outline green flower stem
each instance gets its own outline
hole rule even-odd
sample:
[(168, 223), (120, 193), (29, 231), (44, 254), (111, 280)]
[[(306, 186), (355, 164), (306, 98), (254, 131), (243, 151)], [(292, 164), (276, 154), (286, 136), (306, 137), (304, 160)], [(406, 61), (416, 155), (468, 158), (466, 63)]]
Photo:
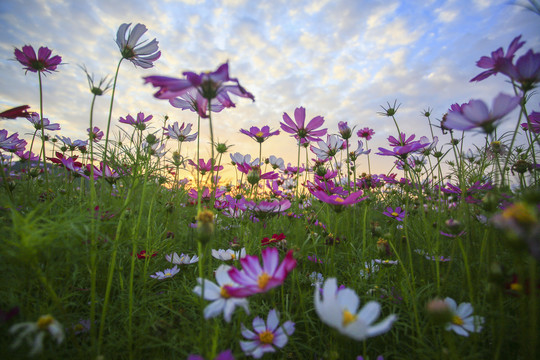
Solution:
[(134, 181), (128, 192), (127, 196), (122, 207), (121, 212), (116, 231), (115, 238), (112, 245), (114, 246), (109, 265), (108, 277), (106, 287), (104, 302), (101, 317), (98, 338), (97, 349), (97, 353), (99, 356), (102, 347), (107, 311), (115, 268), (118, 249), (119, 240), (124, 223), (127, 216), (125, 211), (132, 198), (134, 191), (138, 184), (138, 178), (135, 177)]
[(46, 160), (45, 141), (44, 127), (43, 114), (43, 95), (42, 86), (41, 71), (38, 71), (39, 87), (40, 110), (41, 131), (42, 135), (42, 150), (41, 148), (44, 171), (46, 183), (46, 187), (48, 190), (49, 186), (48, 177), (48, 172)]
[(123, 57), (122, 57), (119, 62), (116, 70), (112, 89), (110, 106), (109, 108), (109, 112), (106, 131), (106, 135), (103, 153), (102, 157), (102, 161), (105, 162), (107, 158), (107, 149), (109, 138), (110, 126), (112, 115), (114, 100), (115, 93), (118, 75), (121, 64), (124, 59)]

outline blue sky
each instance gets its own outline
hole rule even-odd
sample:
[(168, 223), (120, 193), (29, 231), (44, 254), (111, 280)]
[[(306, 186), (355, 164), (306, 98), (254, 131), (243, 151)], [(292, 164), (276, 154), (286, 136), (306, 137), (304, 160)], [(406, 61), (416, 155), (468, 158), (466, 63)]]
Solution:
[[(214, 117), (215, 132), (219, 140), (234, 144), (232, 151), (257, 155), (258, 144), (238, 132), (240, 128), (268, 125), (277, 130), (284, 111), (292, 115), (297, 106), (305, 106), (308, 118), (323, 115), (330, 133), (337, 133), (338, 121), (346, 121), (352, 126), (373, 128), (376, 134), (369, 147), (386, 146), (386, 137), (397, 134), (392, 121), (377, 115), (381, 105), (396, 100), (402, 104), (397, 115), (401, 130), (407, 134), (428, 135), (427, 122), (419, 113), (429, 107), (433, 109), (433, 120), (440, 119), (452, 103), (462, 103), (476, 97), (489, 103), (501, 91), (511, 94), (511, 89), (502, 76), (492, 77), (480, 83), (469, 83), (470, 79), (482, 71), (474, 65), (478, 59), (502, 46), (506, 49), (512, 39), (521, 33), (527, 42), (518, 56), (530, 48), (540, 50), (540, 17), (506, 0), (402, 1), (295, 1), (260, 1), (238, 0), (212, 1), (145, 1), (3, 0), (0, 4), (0, 21), (2, 28), (0, 39), (0, 110), (24, 104), (39, 108), (37, 77), (34, 73), (26, 74), (14, 59), (13, 50), (24, 45), (46, 46), (62, 57), (65, 64), (44, 79), (44, 116), (62, 125), (61, 135), (84, 139), (91, 98), (84, 74), (77, 65), (83, 64), (99, 78), (114, 72), (120, 56), (115, 40), (117, 28), (123, 23), (143, 23), (149, 28), (143, 39), (157, 39), (162, 53), (154, 68), (145, 70), (124, 61), (120, 70), (112, 124), (117, 125), (117, 118), (142, 111), (154, 115), (156, 129), (166, 113), (173, 121), (197, 123), (192, 113), (173, 108), (165, 101), (152, 98), (154, 90), (150, 85), (143, 85), (142, 77), (152, 75), (180, 76), (183, 71), (213, 70), (228, 59), (231, 76), (238, 78), (243, 86), (255, 95), (256, 102), (237, 98), (237, 108), (225, 110)], [(296, 163), (295, 141), (283, 132), (263, 145), (263, 157), (272, 154)], [(96, 126), (105, 127), (110, 99), (108, 95), (98, 99), (95, 115)], [(11, 131), (32, 132), (30, 124), (21, 119), (14, 121), (3, 121), (1, 127)], [(389, 169), (392, 160), (372, 155), (372, 166), (383, 172)], [(209, 141), (207, 124), (202, 122), (202, 139), (205, 144)], [(185, 149), (190, 156), (196, 152), (193, 147)], [(514, 119), (503, 125), (513, 129)], [(367, 170), (366, 161), (362, 161), (359, 169)], [(202, 154), (206, 158), (209, 151), (207, 145)]]

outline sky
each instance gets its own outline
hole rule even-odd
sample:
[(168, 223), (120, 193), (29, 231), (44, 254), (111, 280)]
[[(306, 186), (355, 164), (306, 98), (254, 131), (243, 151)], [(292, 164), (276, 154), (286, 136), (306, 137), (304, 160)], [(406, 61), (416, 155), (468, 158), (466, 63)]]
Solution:
[[(242, 128), (268, 125), (273, 129), (279, 129), (284, 111), (292, 116), (296, 107), (305, 106), (308, 120), (316, 116), (323, 116), (330, 133), (338, 133), (337, 122), (345, 121), (357, 130), (364, 127), (374, 128), (376, 134), (370, 142), (372, 173), (388, 172), (394, 159), (373, 155), (377, 147), (387, 147), (387, 136), (397, 134), (393, 121), (376, 113), (389, 103), (401, 104), (396, 116), (401, 131), (407, 134), (430, 135), (426, 118), (421, 115), (422, 110), (432, 109), (432, 121), (436, 123), (453, 103), (463, 103), (473, 99), (481, 99), (489, 104), (500, 91), (511, 95), (512, 89), (501, 74), (475, 84), (468, 81), (483, 70), (476, 67), (476, 61), (500, 47), (506, 49), (513, 38), (521, 34), (526, 43), (517, 56), (529, 49), (540, 50), (540, 17), (511, 1), (499, 0), (404, 1), (325, 0), (313, 1), (289, 0), (256, 1), (244, 0), (202, 1), (192, 0), (70, 1), (66, 0), (1, 0), (0, 6), (0, 111), (23, 104), (39, 109), (38, 75), (24, 71), (14, 57), (14, 48), (47, 46), (63, 58), (63, 65), (43, 79), (44, 99), (44, 117), (62, 126), (58, 134), (76, 139), (85, 139), (91, 99), (85, 75), (78, 65), (84, 65), (99, 79), (107, 75), (112, 76), (120, 59), (120, 52), (115, 42), (117, 29), (122, 23), (145, 24), (148, 30), (141, 39), (157, 39), (162, 55), (151, 69), (136, 68), (128, 61), (123, 61), (119, 73), (111, 126), (119, 126), (118, 118), (143, 112), (154, 116), (153, 128), (158, 131), (166, 114), (173, 121), (197, 124), (195, 113), (174, 108), (166, 101), (153, 98), (154, 87), (143, 83), (143, 77), (153, 75), (181, 77), (183, 71), (213, 71), (224, 62), (229, 61), (230, 75), (255, 96), (255, 102), (235, 97), (236, 107), (213, 115), (214, 132), (218, 141), (233, 145), (231, 151), (258, 157), (258, 143), (238, 132)], [(274, 155), (296, 164), (296, 141), (283, 131), (263, 144), (263, 158)], [(93, 124), (105, 129), (110, 101), (109, 93), (97, 99)], [(28, 135), (34, 129), (25, 119), (0, 122), (0, 128)], [(202, 157), (209, 158), (209, 133), (207, 120), (201, 122)], [(183, 147), (183, 155), (195, 157), (195, 147), (194, 143)], [(512, 129), (515, 125), (515, 117), (502, 124), (503, 128)], [(367, 160), (359, 159), (359, 171), (367, 171)], [(471, 143), (484, 141), (480, 135), (469, 135)], [(538, 110), (540, 101), (537, 95), (532, 102), (533, 110)], [(437, 132), (442, 142), (449, 139)]]

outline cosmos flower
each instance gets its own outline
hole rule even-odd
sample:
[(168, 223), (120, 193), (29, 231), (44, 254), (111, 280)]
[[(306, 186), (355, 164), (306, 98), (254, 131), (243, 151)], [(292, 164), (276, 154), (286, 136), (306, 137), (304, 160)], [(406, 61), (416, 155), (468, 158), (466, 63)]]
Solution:
[(485, 103), (481, 100), (471, 100), (467, 103), (460, 106), (460, 111), (450, 110), (447, 114), (443, 123), (444, 127), (448, 129), (467, 130), (473, 130), (479, 128), (488, 134), (494, 131), (496, 123), (517, 107), (521, 100), (521, 96), (512, 96), (501, 93), (493, 100), (492, 110), (490, 111)]
[(271, 131), (269, 126), (267, 125), (266, 125), (261, 128), (255, 126), (251, 127), (249, 131), (244, 129), (240, 129), (240, 132), (250, 137), (259, 143), (261, 143), (265, 141), (270, 137), (272, 136), (279, 135), (279, 130), (273, 131)]
[(94, 142), (98, 142), (103, 138), (104, 134), (97, 126), (94, 126), (93, 129), (88, 128), (87, 131), (89, 135), (90, 140)]
[[(177, 97), (169, 99), (169, 103), (174, 107), (179, 108), (183, 110), (189, 110), (198, 113), (202, 118), (207, 118), (206, 107), (208, 102), (196, 88), (191, 88), (185, 93)], [(215, 99), (211, 99), (211, 112), (219, 112), (223, 110), (225, 106)]]
[(338, 124), (338, 129), (342, 138), (346, 140), (350, 138), (352, 135), (352, 129), (349, 127), (347, 122), (340, 121)]
[(370, 139), (371, 141), (372, 137), (375, 133), (373, 129), (366, 127), (365, 128), (358, 130), (357, 135), (359, 137), (364, 138), (369, 141)]
[(231, 249), (223, 250), (225, 249), (220, 249), (218, 250), (212, 249), (212, 256), (217, 259), (225, 261), (233, 260), (237, 260), (245, 257), (246, 256), (246, 252), (245, 248), (241, 248), (241, 250), (237, 251)]
[(170, 124), (166, 129), (164, 126), (163, 130), (165, 130), (164, 135), (177, 140), (181, 142), (189, 142), (194, 141), (197, 137), (198, 133), (190, 134), (192, 128), (192, 124), (185, 125), (183, 122), (180, 127), (178, 122), (174, 122), (172, 126)]
[(233, 281), (237, 283), (239, 287), (226, 286), (227, 291), (234, 297), (247, 297), (259, 293), (266, 292), (275, 287), (281, 285), (284, 281), (288, 273), (296, 267), (296, 261), (292, 255), (292, 251), (289, 251), (281, 263), (279, 263), (279, 250), (273, 247), (267, 247), (262, 250), (262, 257), (263, 263), (262, 267), (257, 256), (248, 255), (244, 258), (240, 260), (242, 266), (242, 270), (233, 267), (229, 271), (229, 275)]
[(328, 194), (324, 191), (320, 190), (310, 191), (314, 197), (322, 201), (329, 204), (338, 206), (342, 207), (343, 206), (347, 206), (355, 204), (366, 199), (368, 197), (361, 197), (363, 194), (362, 190), (350, 194), (344, 198), (337, 194)]
[(321, 141), (317, 142), (318, 147), (310, 146), (311, 151), (316, 154), (318, 158), (324, 161), (329, 159), (335, 157), (337, 153), (341, 150), (344, 144), (344, 140), (340, 138), (336, 134), (332, 135), (327, 135), (327, 142)]
[(363, 147), (363, 142), (359, 140), (358, 142), (358, 146), (356, 151), (351, 151), (349, 155), (350, 156), (350, 160), (353, 162), (361, 155), (366, 155), (370, 154), (371, 150), (372, 149), (364, 150)]
[[(540, 112), (533, 111), (528, 117), (529, 122), (529, 123), (525, 122), (521, 124), (522, 128), (525, 130), (530, 130), (536, 134), (540, 134)], [(529, 128), (529, 124), (530, 122), (530, 128)]]
[(140, 37), (148, 30), (144, 24), (136, 24), (129, 32), (126, 40), (126, 34), (131, 24), (124, 23), (118, 28), (116, 42), (120, 50), (122, 57), (132, 62), (136, 66), (146, 69), (153, 67), (153, 62), (159, 59), (161, 53), (158, 49), (158, 41), (155, 39), (145, 45), (145, 41), (139, 42)]
[(275, 352), (276, 348), (282, 348), (288, 343), (288, 336), (291, 336), (295, 330), (295, 324), (291, 321), (286, 321), (283, 325), (279, 326), (279, 313), (274, 309), (269, 311), (266, 323), (261, 317), (256, 317), (252, 322), (254, 332), (246, 328), (242, 322), (241, 326), (242, 330), (242, 335), (249, 341), (240, 341), (240, 345), (246, 356), (251, 356), (258, 359), (262, 357), (265, 352)]
[(199, 296), (202, 296), (202, 287), (204, 281), (204, 299), (213, 302), (204, 308), (204, 318), (207, 319), (215, 317), (222, 313), (226, 322), (230, 322), (234, 311), (237, 306), (243, 307), (246, 313), (249, 314), (248, 302), (247, 299), (241, 298), (236, 298), (231, 296), (228, 290), (231, 287), (236, 287), (238, 286), (230, 277), (228, 273), (231, 267), (226, 265), (220, 265), (215, 272), (215, 274), (217, 285), (214, 283), (206, 279), (197, 278), (198, 285), (192, 290)]
[(26, 117), (30, 115), (27, 110), (31, 107), (28, 105), (23, 105), (0, 112), (0, 118), (9, 119), (14, 119), (20, 117)]
[(171, 99), (180, 97), (191, 90), (196, 90), (202, 97), (201, 101), (197, 100), (197, 109), (201, 117), (207, 117), (208, 102), (215, 98), (217, 103), (226, 108), (235, 107), (235, 105), (230, 98), (229, 93), (242, 97), (254, 100), (254, 96), (243, 88), (239, 83), (238, 79), (229, 77), (229, 71), (228, 62), (218, 67), (217, 71), (197, 74), (193, 72), (184, 72), (185, 79), (181, 79), (161, 76), (153, 76), (145, 77), (145, 83), (150, 83), (155, 87), (159, 87), (159, 90), (153, 96), (159, 99)]
[(393, 323), (397, 320), (397, 316), (393, 314), (388, 316), (377, 324), (373, 324), (375, 320), (379, 317), (381, 307), (379, 303), (372, 301), (368, 302), (364, 307), (359, 310), (360, 301), (357, 294), (351, 289), (347, 288), (338, 290), (336, 278), (331, 278), (326, 280), (323, 286), (321, 295), (318, 283), (314, 295), (314, 299), (315, 309), (322, 322), (336, 329), (341, 333), (355, 340), (359, 341), (382, 334), (390, 330)]
[(318, 137), (325, 135), (327, 133), (327, 129), (318, 129), (324, 124), (324, 119), (321, 115), (314, 118), (305, 126), (305, 121), (306, 115), (305, 108), (301, 107), (295, 108), (294, 116), (295, 120), (293, 121), (287, 113), (282, 114), (284, 122), (280, 123), (282, 130), (293, 135), (297, 140), (318, 141), (322, 140)]
[(146, 117), (145, 117), (144, 113), (140, 112), (139, 112), (136, 117), (137, 118), (133, 118), (129, 113), (125, 118), (121, 117), (120, 116), (119, 122), (122, 123), (128, 124), (134, 127), (139, 130), (145, 130), (147, 125), (146, 123), (152, 119), (154, 115), (150, 115)]
[(398, 221), (403, 221), (405, 214), (405, 210), (400, 207), (396, 207), (395, 209), (390, 208), (392, 207), (387, 207), (385, 211), (382, 214), (395, 219)]
[(29, 114), (27, 118), (33, 125), (36, 130), (41, 130), (43, 127), (46, 131), (47, 130), (53, 131), (60, 130), (60, 124), (54, 123), (56, 124), (51, 124), (49, 120), (47, 118), (43, 118), (43, 122), (40, 118), (39, 114), (34, 112), (34, 113)]
[(43, 315), (35, 322), (27, 322), (16, 324), (10, 327), (9, 332), (12, 334), (19, 333), (11, 347), (14, 348), (18, 348), (24, 339), (31, 348), (29, 356), (33, 356), (42, 352), (43, 348), (43, 341), (47, 333), (51, 335), (54, 340), (59, 344), (62, 343), (65, 337), (64, 331), (62, 325), (50, 315)]
[[(231, 350), (225, 350), (217, 355), (214, 359), (215, 360), (235, 360)], [(186, 360), (205, 360), (202, 356), (198, 355), (189, 355), (188, 359)]]
[(536, 83), (540, 82), (540, 53), (536, 53), (531, 50), (529, 50), (526, 54), (522, 56), (517, 60), (515, 65), (512, 64), (511, 60), (505, 59), (501, 68), (500, 72), (505, 74), (513, 80), (521, 84), (524, 91), (530, 90), (534, 88)]
[(7, 130), (1, 129), (0, 132), (0, 148), (7, 151), (14, 152), (24, 151), (27, 144), (26, 140), (18, 138), (19, 134), (15, 133), (9, 136)]
[(159, 271), (152, 275), (149, 276), (152, 278), (156, 278), (154, 279), (162, 280), (167, 278), (171, 278), (175, 276), (180, 270), (176, 265), (174, 267), (170, 269), (166, 269), (163, 271)]
[(246, 209), (254, 213), (257, 217), (261, 217), (278, 214), (284, 212), (291, 207), (291, 203), (287, 198), (282, 200), (266, 201), (264, 200), (257, 203), (253, 201), (246, 202)]
[(371, 260), (370, 262), (365, 262), (363, 267), (364, 268), (359, 271), (360, 276), (365, 279), (370, 277), (380, 269), (375, 260)]
[[(204, 159), (199, 159), (199, 164), (197, 164), (190, 159), (188, 159), (188, 163), (192, 166), (196, 168), (201, 174), (201, 175), (205, 175), (207, 172), (211, 172), (212, 170), (212, 166), (214, 162), (213, 159), (209, 159), (206, 163)], [(214, 171), (219, 171), (223, 170), (223, 166), (219, 166), (215, 165), (216, 166), (213, 166)]]
[(182, 253), (180, 256), (175, 252), (172, 254), (165, 255), (166, 260), (174, 264), (180, 265), (183, 264), (191, 264), (195, 263), (199, 261), (199, 259), (197, 255), (193, 255), (191, 258), (189, 255)]
[(477, 66), (487, 70), (477, 75), (477, 76), (470, 80), (470, 82), (483, 80), (491, 76), (496, 74), (501, 71), (501, 66), (503, 65), (505, 60), (507, 60), (511, 62), (514, 56), (515, 52), (521, 48), (525, 43), (525, 41), (521, 42), (520, 43), (521, 35), (513, 39), (507, 50), (506, 55), (502, 47), (491, 53), (491, 57), (483, 56), (477, 62)]
[(448, 306), (450, 311), (452, 312), (452, 318), (451, 322), (447, 323), (444, 330), (453, 331), (459, 335), (468, 337), (470, 332), (479, 332), (483, 329), (484, 318), (479, 316), (472, 316), (473, 308), (470, 303), (462, 303), (458, 306), (452, 298), (447, 297), (443, 300)]
[(275, 170), (279, 168), (280, 170), (284, 170), (285, 168), (284, 160), (281, 158), (277, 158), (276, 156), (272, 155), (271, 155), (268, 160), (273, 169)]
[(37, 56), (32, 46), (26, 45), (22, 47), (22, 51), (16, 48), (14, 52), (17, 61), (23, 65), (25, 70), (37, 73), (37, 72), (41, 72), (45, 73), (55, 71), (57, 67), (61, 62), (62, 58), (58, 55), (51, 57), (52, 52), (49, 48), (45, 47), (40, 47)]

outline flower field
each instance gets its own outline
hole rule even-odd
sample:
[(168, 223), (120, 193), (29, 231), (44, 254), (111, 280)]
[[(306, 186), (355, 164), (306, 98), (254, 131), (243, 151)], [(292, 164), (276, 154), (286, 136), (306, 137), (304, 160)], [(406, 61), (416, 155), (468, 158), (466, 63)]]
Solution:
[[(13, 57), (27, 74), (27, 80), (39, 82), (40, 109), (24, 105), (0, 113), (0, 233), (2, 283), (0, 287), (0, 347), (5, 359), (247, 359), (534, 359), (540, 357), (540, 261), (540, 105), (531, 101), (540, 82), (540, 55), (520, 36), (477, 61), (480, 73), (471, 65), (471, 82), (489, 82), (491, 76), (507, 77), (508, 85), (488, 104), (475, 98), (464, 104), (452, 104), (439, 121), (429, 108), (422, 111), (426, 133), (406, 134), (399, 129), (401, 104), (396, 100), (372, 111), (396, 128), (386, 147), (369, 148), (378, 131), (352, 119), (327, 128), (323, 114), (313, 114), (304, 106), (282, 111), (279, 129), (261, 123), (237, 131), (259, 150), (249, 155), (231, 151), (235, 138), (217, 142), (211, 116), (256, 100), (247, 79), (238, 79), (229, 74), (229, 63), (217, 64), (214, 72), (183, 71), (180, 77), (143, 76), (144, 86), (154, 89), (155, 102), (168, 101), (183, 123), (144, 112), (114, 115), (115, 98), (130, 95), (115, 92), (127, 62), (142, 70), (152, 68), (162, 54), (157, 40), (146, 40), (146, 25), (121, 24), (115, 37), (120, 59), (113, 76), (98, 79), (83, 65), (88, 81), (89, 122), (76, 141), (62, 135), (61, 125), (47, 119), (42, 96), (49, 82), (62, 75), (62, 57), (44, 46), (15, 48)], [(267, 153), (264, 146), (269, 138), (279, 139), (294, 156), (286, 160)], [(106, 129), (94, 125), (94, 104), (103, 101), (110, 102)], [(33, 124), (34, 134), (9, 133), (1, 124), (15, 119)], [(382, 157), (393, 157), (395, 165), (384, 173), (372, 173), (372, 166)], [(501, 133), (501, 123), (512, 124), (514, 131)], [(464, 145), (474, 136), (474, 150)]]

